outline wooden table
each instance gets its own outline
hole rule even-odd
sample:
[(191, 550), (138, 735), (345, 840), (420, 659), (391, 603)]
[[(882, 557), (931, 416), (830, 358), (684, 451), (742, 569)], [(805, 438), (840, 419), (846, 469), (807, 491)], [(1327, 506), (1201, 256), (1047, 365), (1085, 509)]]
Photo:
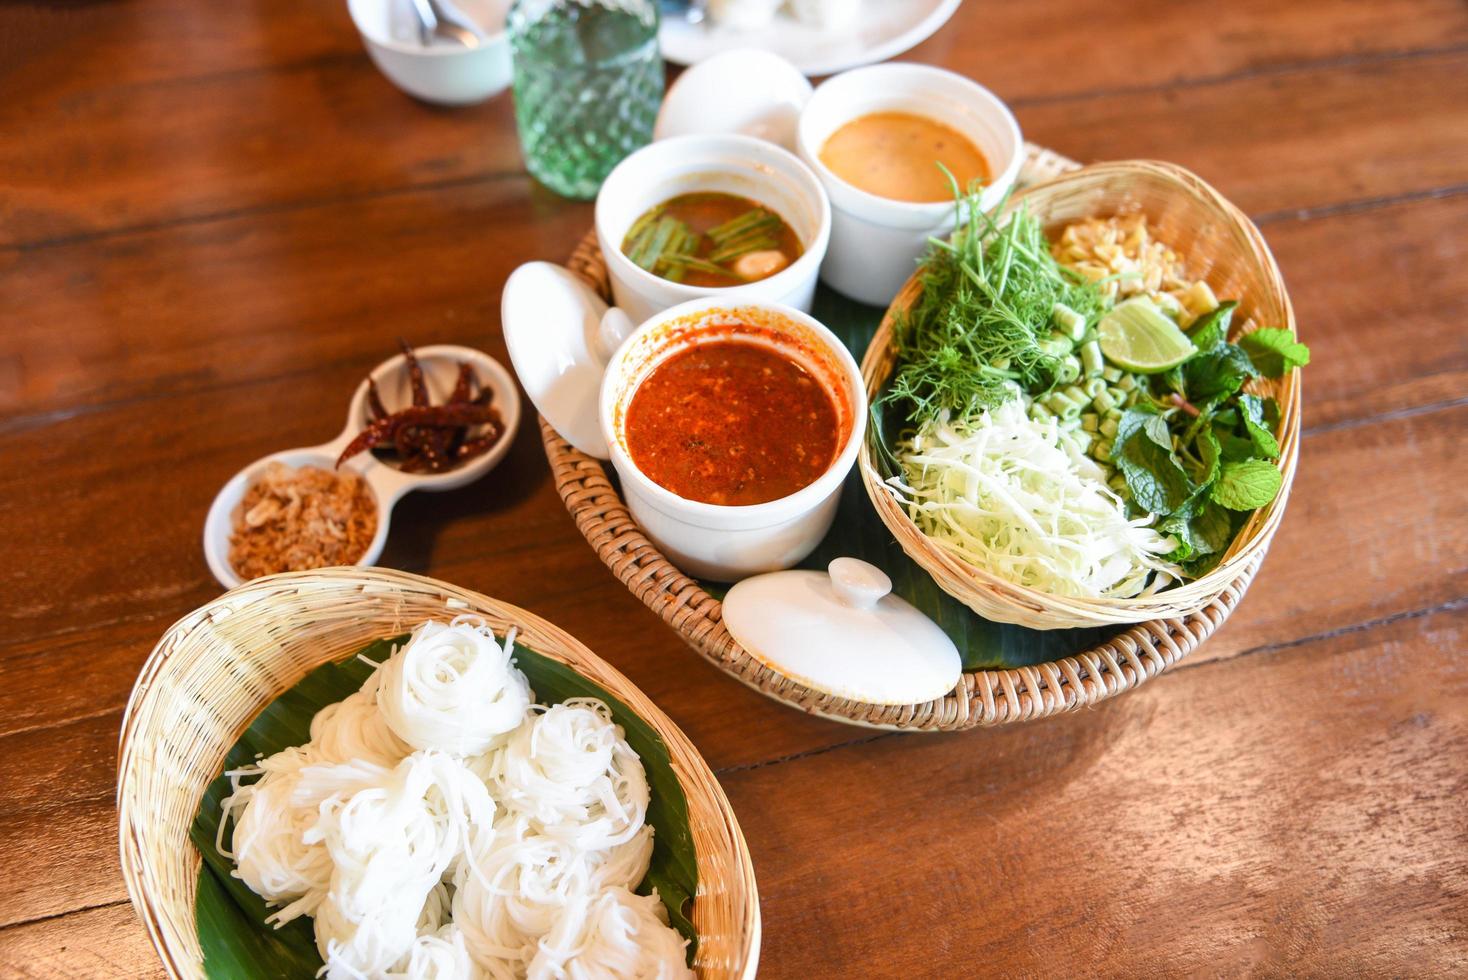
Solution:
[[(1307, 372), (1304, 450), (1285, 525), (1241, 611), (1199, 653), (1134, 693), (1072, 717), (953, 736), (881, 734), (807, 718), (748, 691), (692, 654), (598, 564), (555, 496), (532, 417), (505, 465), (481, 486), (402, 503), (382, 564), (438, 576), (532, 609), (586, 640), (664, 706), (715, 766), (747, 832), (763, 892), (765, 977), (1116, 973), (1463, 975), (1468, 969), (1468, 470), (1461, 457), (1468, 420), (1468, 11), (1459, 0), (1015, 3), (976, 0), (910, 57), (974, 75), (1011, 102), (1028, 137), (1083, 160), (1149, 156), (1182, 162), (1211, 180), (1261, 224), (1283, 266), (1314, 361)], [(0, 757), (0, 975), (150, 977), (160, 971), (119, 880), (113, 790), (119, 717), (138, 667), (169, 622), (219, 593), (200, 554), (200, 526), (215, 489), (240, 466), (272, 450), (323, 441), (337, 432), (350, 390), (398, 338), (476, 345), (504, 358), (497, 313), (501, 284), (520, 261), (564, 258), (590, 222), (591, 206), (559, 200), (523, 174), (508, 97), (452, 112), (402, 97), (369, 64), (340, 0), (116, 0), (0, 9)]]

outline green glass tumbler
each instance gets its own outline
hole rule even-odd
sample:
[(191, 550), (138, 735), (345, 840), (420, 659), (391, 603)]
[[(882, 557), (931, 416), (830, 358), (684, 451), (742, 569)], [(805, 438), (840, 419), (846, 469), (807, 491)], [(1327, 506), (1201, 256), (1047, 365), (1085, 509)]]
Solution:
[(594, 197), (606, 176), (627, 155), (650, 142), (665, 83), (658, 42), (659, 16), (655, 0), (515, 0), (508, 15), (514, 66), (514, 99), (517, 127), (527, 167), (533, 176), (559, 194), (580, 200)]

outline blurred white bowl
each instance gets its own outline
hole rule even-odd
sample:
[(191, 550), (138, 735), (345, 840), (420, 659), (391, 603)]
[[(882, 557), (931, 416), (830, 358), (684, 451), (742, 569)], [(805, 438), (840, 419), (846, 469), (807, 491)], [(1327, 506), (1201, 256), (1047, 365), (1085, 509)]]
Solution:
[(466, 105), (480, 102), (507, 89), (512, 79), (510, 43), (505, 25), (510, 0), (457, 0), (457, 7), (481, 28), (486, 37), (476, 49), (441, 42), (426, 48), (418, 42), (417, 23), (406, 0), (348, 0), (349, 12), (375, 65), (401, 90), (424, 101), (445, 105)]
[(795, 153), (799, 115), (814, 91), (809, 81), (788, 61), (765, 50), (741, 48), (719, 53), (686, 69), (668, 90), (660, 110), (654, 132), (654, 140), (687, 135), (743, 134), (771, 142)]

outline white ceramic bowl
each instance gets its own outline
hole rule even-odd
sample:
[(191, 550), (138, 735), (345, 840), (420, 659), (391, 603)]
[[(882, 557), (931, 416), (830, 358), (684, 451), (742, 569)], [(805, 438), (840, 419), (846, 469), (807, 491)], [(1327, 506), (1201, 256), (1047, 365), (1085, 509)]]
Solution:
[(483, 30), (486, 37), (476, 49), (440, 43), (426, 48), (417, 39), (417, 23), (403, 0), (348, 0), (349, 12), (375, 65), (401, 90), (424, 101), (445, 105), (465, 105), (480, 102), (507, 89), (512, 79), (511, 52), (505, 20), (510, 0), (456, 0), (460, 9)]
[[(735, 581), (754, 574), (788, 568), (809, 554), (828, 532), (837, 510), (842, 484), (854, 463), (868, 419), (866, 394), (858, 366), (839, 339), (811, 316), (790, 306), (710, 297), (678, 305), (644, 324), (611, 356), (598, 398), (600, 422), (631, 513), (647, 535), (676, 566), (692, 575), (718, 581)], [(655, 483), (632, 463), (624, 432), (625, 413), (639, 384), (665, 359), (697, 343), (734, 338), (775, 348), (805, 366), (832, 393), (845, 439), (831, 468), (809, 485), (786, 497), (756, 505), (728, 506), (688, 500)], [(752, 324), (759, 332), (741, 332), (737, 324)]]
[(654, 140), (690, 135), (742, 134), (762, 139), (794, 152), (799, 115), (814, 91), (808, 79), (788, 61), (767, 50), (739, 47), (702, 60), (682, 72), (666, 93), (654, 130)]
[(866, 193), (838, 177), (819, 160), (820, 150), (828, 138), (845, 123), (873, 112), (898, 111), (927, 116), (951, 127), (972, 140), (988, 160), (994, 177), (982, 196), (984, 208), (994, 207), (1013, 185), (1023, 160), (1023, 142), (1018, 124), (1004, 103), (984, 87), (958, 74), (925, 65), (894, 63), (861, 68), (833, 77), (818, 87), (801, 115), (797, 139), (800, 156), (818, 176), (830, 196), (833, 226), (830, 246), (821, 270), (821, 278), (835, 290), (863, 302), (886, 307), (915, 269), (930, 236), (944, 236), (955, 226), (954, 202), (914, 203), (897, 201)]
[[(444, 473), (405, 473), (365, 451), (342, 465), (363, 477), (377, 504), (377, 528), (371, 544), (356, 565), (374, 565), (384, 548), (394, 504), (407, 493), (416, 490), (443, 491), (461, 487), (485, 475), (506, 456), (521, 420), (519, 394), (508, 371), (494, 359), (478, 350), (452, 345), (436, 345), (416, 349), (415, 353), (423, 369), (432, 404), (441, 404), (453, 389), (460, 362), (470, 362), (481, 385), (493, 392), (493, 404), (498, 410), (505, 430), (491, 449), (464, 465)], [(291, 467), (314, 466), (331, 471), (340, 453), (369, 423), (366, 379), (357, 386), (349, 408), (347, 425), (337, 438), (321, 446), (281, 451), (258, 460), (236, 473), (221, 489), (212, 504), (204, 526), (203, 547), (210, 570), (224, 588), (233, 588), (244, 583), (227, 559), (235, 514), (247, 491), (270, 462), (280, 462)], [(371, 373), (386, 409), (390, 412), (412, 403), (405, 359), (399, 355), (380, 364)]]
[[(760, 139), (735, 134), (675, 137), (655, 142), (624, 159), (606, 179), (596, 200), (595, 227), (616, 303), (637, 324), (673, 306), (699, 297), (718, 296), (725, 302), (752, 301), (784, 304), (808, 312), (832, 230), (831, 207), (820, 181), (795, 155)], [(800, 258), (776, 275), (753, 283), (730, 287), (697, 287), (667, 281), (639, 267), (621, 252), (621, 245), (633, 223), (649, 209), (678, 195), (702, 191), (723, 192), (747, 197), (776, 211), (792, 227), (805, 249)]]

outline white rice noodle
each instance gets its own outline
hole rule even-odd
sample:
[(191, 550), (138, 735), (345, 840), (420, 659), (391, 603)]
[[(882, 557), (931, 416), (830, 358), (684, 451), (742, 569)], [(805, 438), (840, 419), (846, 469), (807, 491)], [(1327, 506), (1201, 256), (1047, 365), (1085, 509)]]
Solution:
[(472, 958), (492, 977), (522, 976), (540, 938), (553, 928), (567, 907), (585, 899), (592, 892), (592, 862), (570, 842), (540, 834), (522, 817), (499, 825), (491, 849), (459, 869), (453, 901), (453, 920), (461, 930)]
[(685, 961), (686, 940), (668, 926), (666, 909), (656, 895), (640, 896), (621, 886), (602, 890), (583, 903), (569, 907), (554, 929), (543, 938), (527, 970), (528, 980), (591, 980), (676, 980), (693, 977)]
[(616, 886), (633, 888), (643, 880), (649, 870), (653, 848), (653, 827), (645, 824), (631, 839), (604, 852), (604, 857), (595, 864), (592, 873), (592, 885), (598, 889)]
[(389, 980), (477, 980), (484, 975), (469, 955), (462, 935), (456, 926), (451, 923), (435, 931), (420, 933), (407, 953), (392, 970), (384, 975)]
[(376, 694), (378, 706), (390, 730), (414, 749), (434, 748), (461, 756), (477, 756), (493, 748), (498, 737), (519, 726), (532, 697), (526, 677), (512, 664), (513, 629), (501, 645), (481, 619), (465, 616), (446, 624), (430, 621), (417, 628), (408, 643), (379, 668), (380, 681)]
[[(219, 850), (236, 861), (238, 877), (278, 909), (268, 920), (277, 924), (311, 914), (327, 980), (450, 980), (518, 980), (529, 975), (584, 980), (596, 977), (686, 977), (683, 942), (658, 901), (628, 892), (647, 876), (653, 848), (653, 828), (646, 824), (649, 790), (645, 770), (603, 702), (576, 698), (554, 707), (531, 706), (529, 684), (511, 662), (512, 635), (501, 646), (479, 620), (462, 618), (450, 624), (426, 623), (353, 694), (313, 718), (310, 742), (229, 773), (234, 791), (223, 803)], [(233, 854), (223, 847), (224, 829), (234, 820)]]
[(579, 697), (537, 712), (516, 730), (491, 766), (491, 781), (501, 802), (510, 810), (526, 815), (542, 833), (569, 841), (582, 851), (604, 850), (631, 840), (644, 824), (649, 792), (645, 771), (603, 703)]
[[(309, 746), (288, 748), (249, 767), (228, 772), (234, 792), (223, 801), (217, 846), (221, 853), (234, 859), (236, 866), (234, 874), (269, 904), (282, 906), (268, 920), (278, 925), (313, 911), (325, 895), (332, 873), (332, 859), (324, 846), (304, 842), (303, 834), (315, 817), (313, 813), (290, 806), (290, 800), (301, 779), (301, 772), (317, 760)], [(231, 851), (222, 844), (223, 833), (231, 815), (236, 819)], [(247, 785), (242, 781), (258, 774), (260, 778)]]
[(392, 768), (414, 748), (398, 737), (388, 725), (376, 702), (381, 673), (374, 670), (360, 690), (341, 701), (323, 708), (313, 719), (310, 728), (311, 742), (324, 760), (335, 762), (366, 761)]
[[(422, 928), (438, 929), (448, 899), (441, 890), (444, 878), (454, 872), (462, 854), (487, 850), (493, 835), (494, 803), (483, 783), (459, 761), (441, 752), (426, 751), (412, 754), (376, 782), (352, 792), (337, 793), (320, 802), (318, 819), (302, 836), (307, 843), (323, 842), (334, 866), (329, 893), (317, 912), (315, 933), (330, 978), (381, 974), (406, 956)], [(332, 778), (334, 766), (306, 770), (308, 777)]]
[(414, 908), (406, 895), (399, 895), (399, 901), (362, 910), (355, 910), (341, 900), (335, 876), (332, 891), (316, 910), (314, 924), (317, 947), (325, 965), (321, 973), (328, 980), (358, 980), (383, 974), (408, 954), (418, 935), (416, 924), (420, 908)]

